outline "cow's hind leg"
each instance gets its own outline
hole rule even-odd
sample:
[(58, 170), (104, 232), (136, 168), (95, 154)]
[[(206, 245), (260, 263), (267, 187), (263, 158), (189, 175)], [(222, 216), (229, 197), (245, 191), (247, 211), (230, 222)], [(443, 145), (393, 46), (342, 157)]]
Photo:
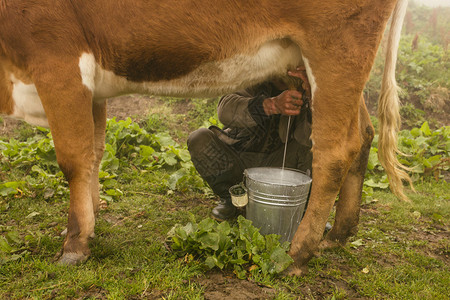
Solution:
[(88, 243), (89, 238), (93, 236), (95, 220), (92, 199), (92, 179), (95, 159), (94, 146), (94, 122), (93, 117), (92, 92), (82, 83), (76, 57), (68, 64), (69, 58), (63, 61), (54, 61), (45, 65), (48, 69), (40, 69), (40, 73), (35, 75), (35, 83), (47, 116), (54, 141), (57, 159), (59, 165), (69, 183), (70, 195), (70, 200), (67, 233), (63, 246), (62, 254), (58, 262), (62, 264), (74, 264), (82, 262), (87, 259), (90, 254)]
[(94, 213), (97, 214), (99, 209), (100, 200), (99, 191), (99, 170), (101, 161), (104, 153), (105, 143), (106, 117), (106, 101), (103, 100), (98, 102), (94, 102), (92, 108), (95, 129), (94, 130), (94, 136), (95, 140), (94, 149), (95, 157), (94, 168), (92, 173), (91, 186), (91, 191)]
[(327, 235), (320, 247), (325, 248), (333, 247), (339, 244), (345, 244), (348, 238), (356, 233), (359, 220), (360, 207), (363, 183), (372, 141), (374, 136), (374, 130), (369, 117), (363, 98), (361, 96), (359, 128), (361, 144), (361, 149), (351, 167), (340, 190), (339, 199), (337, 203), (335, 221), (333, 228)]

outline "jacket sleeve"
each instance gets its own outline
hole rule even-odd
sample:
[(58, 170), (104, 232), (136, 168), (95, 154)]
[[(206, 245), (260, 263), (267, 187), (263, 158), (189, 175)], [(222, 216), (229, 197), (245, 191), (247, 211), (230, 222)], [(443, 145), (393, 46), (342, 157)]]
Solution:
[(223, 96), (220, 100), (218, 106), (218, 117), (221, 123), (225, 124), (225, 127), (238, 128), (247, 128), (259, 125), (263, 125), (265, 121), (270, 117), (266, 115), (263, 108), (263, 101), (267, 98), (271, 97), (267, 86), (263, 85), (259, 85), (244, 90)]

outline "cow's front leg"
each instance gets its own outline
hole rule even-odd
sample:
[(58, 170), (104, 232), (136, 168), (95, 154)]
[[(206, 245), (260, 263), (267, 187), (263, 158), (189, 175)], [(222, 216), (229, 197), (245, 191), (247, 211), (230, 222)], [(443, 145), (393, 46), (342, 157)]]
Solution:
[(36, 86), (47, 116), (54, 141), (57, 159), (59, 165), (69, 183), (70, 195), (70, 201), (67, 232), (59, 262), (63, 264), (75, 264), (85, 261), (90, 254), (88, 239), (94, 235), (94, 209), (92, 201), (92, 179), (95, 159), (94, 146), (94, 128), (92, 98), (92, 93), (82, 82), (77, 62), (78, 61), (74, 59), (73, 64), (68, 66), (67, 61), (56, 63), (50, 68), (36, 75)]
[(336, 198), (351, 165), (360, 149), (360, 143), (358, 121), (358, 102), (360, 95), (355, 89), (349, 89), (347, 85), (330, 89), (329, 77), (325, 76), (316, 79), (317, 86), (313, 98), (313, 120), (312, 124), (313, 158), (313, 177), (311, 193), (306, 213), (293, 239), (289, 253), (295, 262), (288, 272), (297, 276), (305, 270), (307, 263), (317, 250), (325, 228), (326, 223)]
[(317, 250), (325, 228), (326, 223), (334, 203), (337, 194), (348, 169), (351, 160), (351, 153), (345, 152), (347, 151), (340, 146), (326, 149), (316, 149), (313, 153), (313, 181), (311, 193), (307, 209), (304, 217), (301, 222), (293, 239), (289, 254), (294, 260), (294, 264), (289, 271), (292, 275), (300, 275), (306, 268), (307, 263)]
[(359, 118), (359, 132), (361, 143), (361, 148), (347, 175), (339, 193), (339, 200), (337, 203), (335, 221), (333, 228), (327, 235), (325, 240), (321, 244), (321, 248), (328, 248), (340, 245), (344, 245), (349, 237), (356, 234), (359, 221), (360, 206), (361, 202), (362, 189), (370, 151), (371, 144), (374, 136), (374, 130), (369, 117), (363, 98), (361, 97)]

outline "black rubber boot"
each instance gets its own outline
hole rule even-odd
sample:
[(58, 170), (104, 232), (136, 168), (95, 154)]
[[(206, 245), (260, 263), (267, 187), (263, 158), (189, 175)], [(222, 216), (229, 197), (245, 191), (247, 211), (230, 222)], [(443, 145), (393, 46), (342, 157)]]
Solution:
[(233, 205), (231, 199), (220, 199), (220, 203), (214, 208), (213, 209), (211, 213), (213, 217), (214, 218), (219, 221), (223, 221), (232, 219), (236, 217), (238, 213), (238, 212), (237, 208)]

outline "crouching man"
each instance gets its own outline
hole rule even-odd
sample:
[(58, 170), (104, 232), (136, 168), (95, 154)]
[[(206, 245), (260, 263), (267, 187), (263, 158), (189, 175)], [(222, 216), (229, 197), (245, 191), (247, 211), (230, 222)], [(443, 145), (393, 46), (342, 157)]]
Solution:
[[(287, 72), (292, 80), (284, 80), (277, 78), (247, 89), (223, 96), (220, 100), (218, 106), (218, 119), (225, 125), (223, 130), (215, 126), (208, 128), (201, 128), (191, 133), (188, 139), (187, 143), (193, 164), (199, 173), (220, 199), (219, 203), (212, 211), (212, 216), (218, 220), (226, 220), (234, 218), (238, 211), (232, 204), (229, 188), (243, 180), (243, 173), (245, 169), (255, 167), (282, 167), (284, 155), (285, 142), (287, 141), (285, 167), (303, 171), (310, 175), (312, 162), (311, 143), (310, 139), (311, 129), (311, 114), (306, 95), (310, 90), (305, 71), (298, 68), (294, 71)], [(291, 89), (285, 81), (301, 83), (298, 79), (303, 80), (303, 85), (296, 89)]]

